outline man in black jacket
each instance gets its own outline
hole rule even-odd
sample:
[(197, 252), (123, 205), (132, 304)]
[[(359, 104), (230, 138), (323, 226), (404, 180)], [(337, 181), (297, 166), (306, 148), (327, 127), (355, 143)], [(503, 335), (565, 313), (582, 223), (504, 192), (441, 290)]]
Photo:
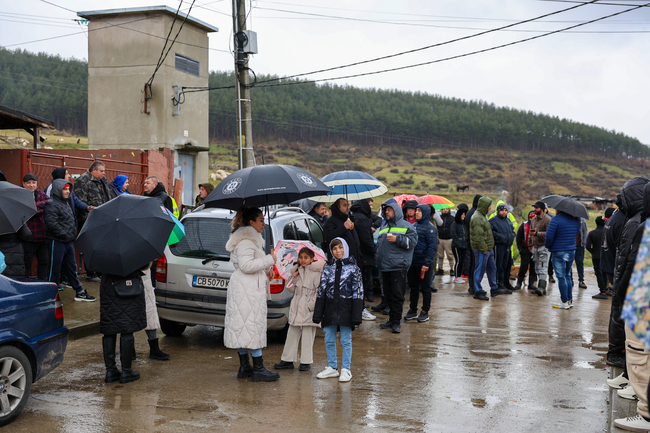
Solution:
[(162, 203), (170, 212), (174, 213), (174, 208), (172, 200), (170, 196), (166, 192), (164, 184), (158, 180), (157, 176), (149, 176), (145, 179), (144, 186), (144, 191), (143, 195), (149, 197), (155, 197), (159, 198)]
[(497, 208), (497, 213), (495, 217), (489, 220), (495, 243), (495, 258), (497, 270), (497, 284), (501, 293), (510, 293), (514, 289), (509, 282), (511, 264), (510, 255), (510, 250), (515, 237), (512, 224), (508, 217), (508, 210), (505, 204), (501, 203)]
[(450, 276), (454, 276), (455, 263), (453, 257), (453, 252), (451, 247), (452, 239), (451, 227), (454, 221), (454, 217), (450, 212), (450, 208), (440, 210), (440, 215), (443, 223), (437, 227), (439, 240), (437, 248), (438, 268), (436, 275), (444, 275), (443, 265), (445, 253), (450, 266)]
[(607, 285), (607, 281), (601, 269), (601, 241), (603, 236), (605, 221), (602, 216), (598, 216), (595, 220), (596, 224), (596, 229), (590, 231), (587, 237), (585, 248), (591, 253), (594, 271), (596, 277), (599, 290), (598, 294), (591, 296), (595, 299), (608, 299), (606, 293)]
[[(606, 364), (623, 368), (625, 357), (625, 334), (624, 323), (621, 317), (621, 312), (627, 289), (634, 265), (638, 245), (634, 245), (634, 239), (635, 233), (642, 221), (643, 201), (643, 190), (649, 179), (644, 176), (634, 178), (626, 182), (621, 189), (621, 211), (626, 215), (627, 219), (622, 231), (615, 258), (612, 302), (610, 314), (609, 335), (609, 346)], [(631, 254), (635, 257), (630, 261)]]
[(357, 266), (361, 269), (364, 293), (368, 302), (374, 302), (372, 270), (375, 265), (375, 252), (371, 216), (372, 214), (370, 206), (367, 200), (364, 199), (355, 201), (350, 210), (355, 218), (354, 224), (360, 244), (360, 259)]
[(73, 213), (68, 201), (72, 185), (64, 179), (55, 179), (52, 186), (52, 196), (44, 205), (44, 216), (46, 228), (46, 237), (51, 255), (49, 275), (49, 281), (59, 284), (59, 276), (61, 272), (66, 274), (69, 282), (76, 291), (75, 301), (82, 301), (91, 302), (96, 301), (95, 297), (89, 295), (83, 288), (77, 276), (75, 254), (73, 243), (77, 235), (77, 230)]
[[(470, 233), (470, 223), (472, 215), (476, 212), (479, 200), (482, 196), (478, 194), (474, 196), (472, 207), (468, 211), (465, 218), (464, 223), (467, 233)], [(474, 256), (470, 252), (469, 269), (469, 276), (468, 280), (469, 284), (468, 293), (474, 294), (475, 289), (474, 280), (475, 269)], [(471, 242), (471, 236), (470, 238), (470, 244)]]
[(330, 206), (331, 216), (325, 223), (323, 228), (324, 244), (328, 248), (323, 248), (324, 251), (328, 251), (328, 258), (332, 258), (331, 253), (328, 246), (334, 238), (339, 237), (343, 238), (347, 242), (349, 249), (349, 255), (355, 258), (355, 262), (359, 263), (360, 257), (359, 251), (360, 249), (360, 243), (353, 219), (349, 217), (348, 203), (347, 199), (339, 198)]
[(601, 239), (601, 269), (607, 281), (607, 294), (612, 295), (611, 289), (613, 284), (614, 264), (616, 252), (622, 230), (627, 219), (625, 215), (621, 210), (620, 194), (618, 193), (616, 203), (618, 210), (609, 207), (605, 212), (605, 225), (603, 231), (603, 235)]

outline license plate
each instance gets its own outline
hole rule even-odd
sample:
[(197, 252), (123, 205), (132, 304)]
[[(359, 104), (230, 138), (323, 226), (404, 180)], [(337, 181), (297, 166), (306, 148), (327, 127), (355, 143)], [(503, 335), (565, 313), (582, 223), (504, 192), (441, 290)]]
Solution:
[(217, 288), (227, 288), (229, 283), (229, 279), (217, 278), (210, 277), (194, 276), (193, 279), (192, 286), (200, 287)]

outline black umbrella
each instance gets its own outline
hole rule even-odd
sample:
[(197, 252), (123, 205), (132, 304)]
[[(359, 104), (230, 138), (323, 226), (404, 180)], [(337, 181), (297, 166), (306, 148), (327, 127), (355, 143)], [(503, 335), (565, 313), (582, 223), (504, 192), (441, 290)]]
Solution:
[(216, 207), (235, 210), (243, 205), (259, 207), (276, 204), (287, 204), (300, 199), (312, 196), (328, 194), (332, 190), (313, 175), (306, 171), (297, 167), (286, 165), (262, 165), (236, 171), (224, 179), (209, 195), (204, 201), (206, 207)]
[(76, 244), (88, 268), (100, 272), (121, 276), (125, 276), (162, 256), (171, 232), (175, 224), (158, 198), (124, 194), (92, 210), (77, 239)]
[(550, 195), (542, 198), (541, 201), (545, 202), (548, 206), (554, 208), (559, 211), (561, 211), (575, 217), (589, 219), (589, 214), (585, 206), (570, 197), (561, 196), (557, 195)]
[(37, 211), (35, 203), (34, 193), (24, 188), (17, 186), (5, 181), (0, 181), (0, 235), (17, 232)]
[(294, 206), (298, 207), (306, 213), (308, 213), (312, 211), (317, 202), (307, 198), (292, 202), (291, 204), (289, 205)]

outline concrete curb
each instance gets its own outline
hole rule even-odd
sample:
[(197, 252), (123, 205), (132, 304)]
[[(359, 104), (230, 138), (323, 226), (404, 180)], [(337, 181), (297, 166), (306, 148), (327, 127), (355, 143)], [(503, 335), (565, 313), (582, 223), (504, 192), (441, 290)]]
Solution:
[(69, 340), (72, 341), (98, 334), (100, 327), (99, 321), (93, 321), (73, 326), (68, 328), (70, 332), (69, 335)]

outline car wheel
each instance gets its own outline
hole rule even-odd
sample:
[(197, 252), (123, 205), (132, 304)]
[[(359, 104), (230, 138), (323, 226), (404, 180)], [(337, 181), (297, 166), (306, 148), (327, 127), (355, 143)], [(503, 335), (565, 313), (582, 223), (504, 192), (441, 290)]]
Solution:
[(0, 426), (3, 426), (13, 421), (20, 413), (27, 402), (30, 394), (32, 382), (32, 367), (27, 357), (22, 351), (15, 347), (11, 346), (0, 347)]
[(165, 335), (172, 337), (177, 337), (181, 336), (186, 328), (186, 325), (164, 319), (160, 319), (161, 329)]

